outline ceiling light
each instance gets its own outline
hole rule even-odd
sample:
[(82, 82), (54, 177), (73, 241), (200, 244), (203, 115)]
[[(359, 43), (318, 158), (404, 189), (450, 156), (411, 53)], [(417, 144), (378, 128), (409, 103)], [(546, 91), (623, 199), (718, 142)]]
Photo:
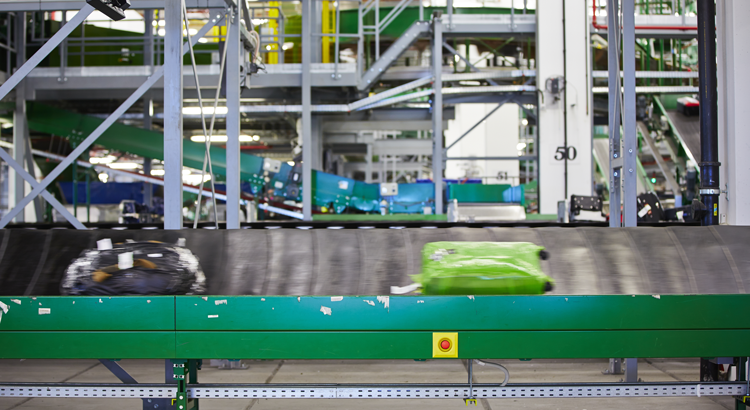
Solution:
[[(210, 142), (227, 142), (229, 138), (225, 135), (214, 135), (210, 137)], [(191, 141), (196, 142), (205, 142), (205, 135), (196, 135), (191, 137)], [(253, 141), (253, 137), (246, 135), (239, 135), (239, 142), (249, 142)]]
[(527, 126), (528, 124), (528, 120), (524, 118), (523, 120), (522, 118), (522, 125)]
[(163, 169), (154, 169), (150, 172), (152, 176), (161, 176), (165, 175), (165, 170)]
[(287, 164), (291, 166), (294, 166), (295, 164), (295, 162), (293, 161), (288, 161)]
[(108, 164), (114, 162), (117, 158), (111, 155), (107, 155), (109, 156), (101, 157), (91, 157), (88, 161), (92, 164)]
[(108, 166), (113, 169), (131, 170), (139, 168), (142, 165), (137, 163), (121, 162), (123, 163), (110, 163)]
[(520, 151), (525, 149), (527, 145), (527, 144), (522, 142), (517, 144), (517, 150)]
[(260, 136), (258, 135), (254, 135), (252, 138), (253, 141), (258, 141), (260, 140)]

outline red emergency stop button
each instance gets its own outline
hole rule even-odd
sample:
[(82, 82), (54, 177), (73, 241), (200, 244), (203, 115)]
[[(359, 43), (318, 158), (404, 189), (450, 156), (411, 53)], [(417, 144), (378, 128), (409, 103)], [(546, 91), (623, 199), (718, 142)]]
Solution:
[(441, 350), (446, 351), (450, 350), (451, 346), (450, 340), (444, 339), (440, 342), (439, 346)]

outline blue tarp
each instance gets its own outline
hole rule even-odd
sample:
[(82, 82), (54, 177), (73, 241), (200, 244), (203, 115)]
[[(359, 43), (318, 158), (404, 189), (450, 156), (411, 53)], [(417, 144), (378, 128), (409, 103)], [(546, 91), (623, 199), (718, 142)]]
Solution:
[[(106, 183), (98, 182), (90, 182), (91, 204), (118, 204), (123, 200), (133, 200), (140, 204), (144, 202), (144, 190), (146, 183), (142, 182), (124, 183), (110, 182)], [(65, 200), (69, 204), (73, 204), (73, 182), (58, 182)], [(78, 181), (77, 184), (77, 203), (82, 204), (86, 204), (86, 183)], [(151, 185), (154, 192), (160, 187), (156, 185)]]

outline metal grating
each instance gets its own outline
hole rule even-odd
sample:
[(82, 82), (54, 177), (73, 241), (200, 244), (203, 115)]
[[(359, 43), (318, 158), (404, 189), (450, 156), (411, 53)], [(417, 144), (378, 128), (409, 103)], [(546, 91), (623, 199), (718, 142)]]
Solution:
[(177, 392), (177, 387), (132, 386), (134, 385), (112, 386), (78, 385), (67, 385), (38, 384), (36, 385), (0, 385), (0, 397), (44, 397), (67, 398), (174, 398)]
[[(404, 385), (333, 385), (325, 386), (303, 385), (201, 385), (188, 387), (188, 397), (192, 399), (290, 399), (295, 398), (306, 399), (461, 399), (470, 396), (468, 385)], [(653, 384), (644, 383), (632, 384), (575, 384), (553, 385), (512, 385), (501, 387), (494, 385), (476, 385), (473, 390), (474, 398), (585, 398), (616, 397), (664, 397), (741, 396), (747, 394), (747, 383), (733, 382), (704, 384), (693, 383)], [(0, 384), (0, 397), (106, 398), (174, 398), (177, 393), (176, 387), (153, 385), (79, 385), (41, 384)]]

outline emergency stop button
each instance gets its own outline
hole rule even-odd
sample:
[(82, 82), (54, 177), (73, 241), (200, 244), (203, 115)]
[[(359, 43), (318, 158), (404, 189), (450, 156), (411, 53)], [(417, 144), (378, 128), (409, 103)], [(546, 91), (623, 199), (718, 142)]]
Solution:
[(458, 333), (433, 333), (433, 358), (458, 358)]

